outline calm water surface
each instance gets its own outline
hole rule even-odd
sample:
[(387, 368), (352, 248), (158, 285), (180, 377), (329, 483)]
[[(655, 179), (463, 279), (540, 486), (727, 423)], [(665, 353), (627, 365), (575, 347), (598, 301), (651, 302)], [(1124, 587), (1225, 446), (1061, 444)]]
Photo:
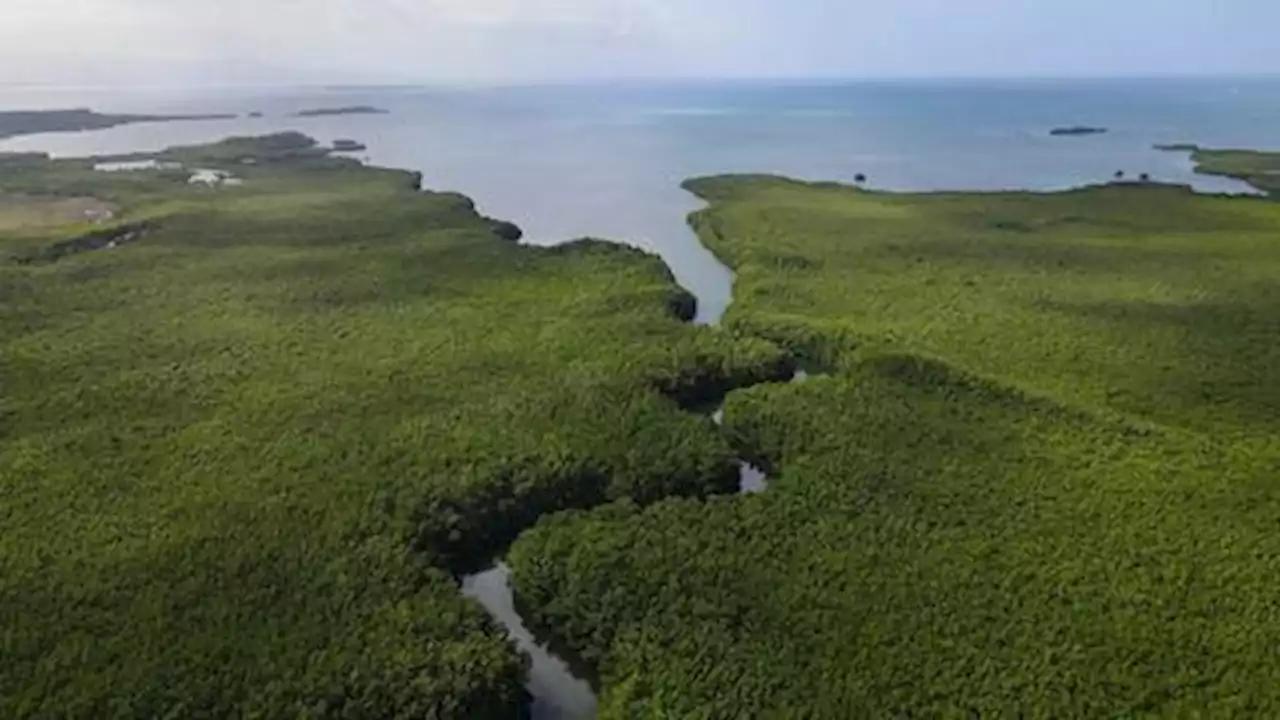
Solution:
[(469, 576), (463, 582), (463, 594), (478, 600), (507, 631), (509, 637), (530, 659), (526, 688), (533, 697), (530, 720), (563, 720), (593, 717), (597, 704), (595, 694), (588, 682), (575, 676), (569, 664), (536, 638), (526, 626), (515, 605), (510, 584), (510, 570), (503, 564), (498, 564), (486, 571)]

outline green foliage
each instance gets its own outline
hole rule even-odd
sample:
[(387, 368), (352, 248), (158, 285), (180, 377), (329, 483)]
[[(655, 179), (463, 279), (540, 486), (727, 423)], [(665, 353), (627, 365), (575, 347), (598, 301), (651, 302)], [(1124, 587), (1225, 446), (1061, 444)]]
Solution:
[[(929, 355), (1067, 403), (1116, 410), (1179, 426), (1228, 433), (1253, 433), (1259, 424), (1280, 432), (1280, 347), (1275, 342), (1280, 303), (1275, 281), (1280, 274), (1280, 246), (1274, 241), (1280, 207), (1258, 199), (1196, 196), (1186, 189), (1167, 186), (1107, 186), (1047, 195), (1022, 193), (901, 195), (862, 192), (836, 186), (810, 186), (778, 179), (713, 179), (692, 183), (696, 192), (733, 198), (713, 208), (700, 223), (721, 228), (702, 236), (739, 273), (738, 299), (726, 322), (744, 331), (768, 325), (771, 335), (818, 335), (839, 348), (864, 343), (885, 350)], [(779, 261), (794, 254), (809, 259), (810, 268)]]
[(655, 257), (594, 241), (546, 250), (515, 245), (458, 194), (417, 192), (420, 178), (329, 157), (305, 137), (287, 135), (169, 151), (157, 157), (236, 173), (243, 186), (191, 187), (183, 171), (94, 172), (92, 160), (30, 162), (0, 178), (4, 191), (102, 197), (121, 205), (120, 223), (146, 223), (147, 233), (114, 248), (83, 240), (97, 229), (69, 225), (0, 238), (0, 590), (0, 717), (333, 717), (512, 718), (523, 703), (521, 659), (477, 604), (462, 598), (450, 571), (480, 563), (543, 512), (621, 499), (644, 503), (672, 495), (702, 496), (731, 488), (733, 451), (708, 420), (683, 412), (665, 393), (691, 392), (685, 382), (743, 385), (775, 373), (782, 354), (769, 343), (686, 326), (669, 313), (687, 300)]
[(603, 717), (1266, 717), (1280, 713), (1280, 612), (1273, 598), (1280, 579), (1280, 534), (1276, 534), (1280, 348), (1280, 206), (1265, 200), (1203, 197), (1165, 186), (1118, 186), (1057, 193), (891, 195), (761, 177), (700, 179), (689, 186), (712, 205), (693, 219), (702, 238), (738, 273), (737, 298), (725, 322), (736, 332), (767, 337), (827, 371), (805, 383), (755, 387), (729, 395), (725, 430), (743, 455), (776, 472), (766, 495), (672, 500), (646, 508), (627, 503), (545, 519), (516, 542), (509, 555), (517, 592), (533, 626), (552, 631), (601, 670)]

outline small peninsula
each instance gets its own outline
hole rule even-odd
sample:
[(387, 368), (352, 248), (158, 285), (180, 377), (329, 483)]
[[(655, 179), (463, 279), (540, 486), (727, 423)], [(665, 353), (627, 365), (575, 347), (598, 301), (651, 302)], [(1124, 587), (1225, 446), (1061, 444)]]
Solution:
[(1280, 195), (1280, 151), (1269, 151), (1238, 149), (1207, 149), (1193, 143), (1156, 144), (1155, 149), (1168, 152), (1188, 152), (1195, 166), (1195, 172), (1204, 175), (1212, 175), (1240, 180), (1273, 197)]
[(372, 115), (389, 114), (388, 110), (370, 106), (360, 105), (362, 106), (352, 106), (332, 108), (322, 108), (303, 110), (295, 113), (294, 117), (305, 118), (350, 115)]
[(1093, 135), (1104, 134), (1108, 132), (1107, 128), (1088, 126), (1065, 126), (1052, 129), (1049, 134), (1056, 137), (1084, 136)]
[(337, 152), (358, 152), (366, 150), (367, 146), (361, 142), (349, 139), (338, 139), (333, 142), (333, 150)]
[(76, 132), (103, 129), (129, 124), (149, 122), (165, 122), (237, 119), (236, 114), (187, 114), (165, 115), (127, 114), (111, 114), (99, 113), (87, 108), (61, 110), (9, 111), (0, 112), (0, 139), (38, 133), (57, 132)]

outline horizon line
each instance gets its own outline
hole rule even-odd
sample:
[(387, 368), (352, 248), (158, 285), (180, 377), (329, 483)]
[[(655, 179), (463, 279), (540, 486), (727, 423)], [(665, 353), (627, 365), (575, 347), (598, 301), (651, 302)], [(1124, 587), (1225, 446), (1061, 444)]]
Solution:
[(345, 89), (470, 88), (492, 89), (615, 85), (690, 84), (773, 84), (777, 85), (874, 84), (937, 82), (961, 83), (968, 82), (1069, 82), (1215, 80), (1280, 80), (1280, 72), (1259, 71), (1255, 72), (1155, 73), (1072, 74), (976, 74), (824, 75), (750, 76), (633, 76), (527, 79), (497, 78), (458, 80), (437, 79), (384, 81), (370, 80), (227, 82), (146, 82), (140, 83), (118, 82), (87, 83), (81, 82), (0, 82), (0, 90), (18, 89), (77, 90), (151, 89), (309, 89), (341, 90)]

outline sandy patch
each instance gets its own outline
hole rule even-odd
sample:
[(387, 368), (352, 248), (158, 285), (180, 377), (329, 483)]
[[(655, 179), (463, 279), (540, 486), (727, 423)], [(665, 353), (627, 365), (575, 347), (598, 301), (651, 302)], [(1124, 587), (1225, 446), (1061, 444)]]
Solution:
[(102, 222), (114, 219), (119, 211), (116, 205), (91, 197), (58, 197), (0, 193), (0, 231), (73, 224)]

